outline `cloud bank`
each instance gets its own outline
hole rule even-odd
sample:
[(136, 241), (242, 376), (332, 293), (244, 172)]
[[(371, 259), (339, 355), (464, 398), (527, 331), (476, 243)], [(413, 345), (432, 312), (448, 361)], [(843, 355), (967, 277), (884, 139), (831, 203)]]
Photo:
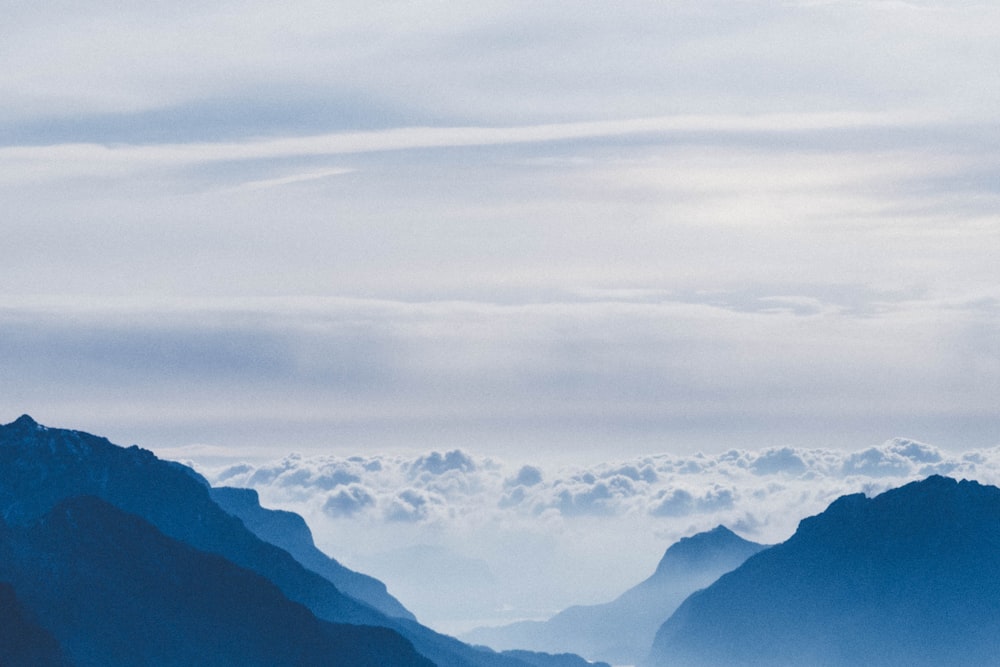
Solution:
[[(660, 449), (718, 452), (730, 443), (751, 447), (799, 441), (842, 447), (906, 429), (950, 447), (995, 445), (994, 388), (999, 380), (996, 294), (973, 302), (850, 292), (776, 298), (743, 292), (685, 293), (610, 293), (565, 294), (563, 300), (536, 303), (426, 302), (327, 298), (178, 301), (148, 305), (114, 301), (95, 304), (56, 301), (9, 303), (0, 316), (0, 356), (12, 380), (1, 389), (8, 403), (25, 402), (46, 422), (72, 425), (157, 449), (199, 442), (238, 447), (257, 457), (278, 449), (342, 451), (355, 447), (423, 449), (469, 447), (504, 457), (542, 450), (545, 457), (586, 459)], [(569, 493), (563, 501), (571, 508), (586, 502)]]
[[(1000, 447), (954, 454), (924, 443), (898, 438), (857, 451), (800, 448), (732, 449), (715, 454), (649, 455), (621, 461), (566, 467), (511, 463), (458, 450), (411, 455), (289, 457), (270, 463), (238, 464), (206, 471), (213, 484), (255, 487), (265, 504), (299, 511), (308, 517), (318, 539), (333, 555), (385, 578), (391, 587), (412, 596), (405, 602), (430, 621), (450, 630), (481, 622), (546, 615), (570, 604), (607, 600), (650, 574), (663, 550), (678, 538), (723, 523), (755, 542), (774, 543), (789, 537), (800, 519), (820, 512), (840, 494), (859, 492), (872, 494), (936, 473), (994, 483), (1000, 481)], [(438, 558), (472, 559), (495, 578), (479, 594), (480, 606), (470, 604), (461, 585), (449, 581), (447, 570), (434, 586), (422, 587), (403, 566), (408, 548), (438, 548)]]

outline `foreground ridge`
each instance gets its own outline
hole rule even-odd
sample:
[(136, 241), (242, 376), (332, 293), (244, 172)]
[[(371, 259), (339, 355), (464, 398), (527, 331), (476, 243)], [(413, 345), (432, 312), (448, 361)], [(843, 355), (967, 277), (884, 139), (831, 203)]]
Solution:
[[(260, 665), (333, 665), (383, 667), (554, 667), (562, 658), (532, 653), (529, 660), (469, 646), (418, 624), (397, 602), (400, 617), (389, 616), (363, 601), (342, 592), (332, 581), (304, 566), (287, 551), (255, 535), (241, 520), (218, 505), (206, 480), (185, 465), (158, 459), (153, 453), (135, 446), (123, 448), (99, 437), (78, 431), (43, 427), (26, 415), (0, 429), (0, 581), (13, 587), (10, 606), (40, 638), (39, 650), (45, 649), (47, 636), (56, 644), (50, 663), (112, 667), (141, 664)], [(385, 591), (376, 579), (354, 579), (360, 591)], [(187, 581), (189, 595), (171, 599), (178, 581)], [(281, 657), (268, 638), (281, 645)], [(243, 612), (257, 614), (250, 619), (239, 617)], [(85, 617), (92, 625), (71, 620)], [(26, 647), (5, 645), (3, 651)]]
[(1000, 641), (1000, 488), (933, 475), (869, 499), (860, 493), (839, 498), (822, 514), (803, 520), (790, 540), (759, 553), (706, 589), (689, 597), (659, 630), (646, 666), (769, 665), (901, 665), (987, 664), (995, 661)]

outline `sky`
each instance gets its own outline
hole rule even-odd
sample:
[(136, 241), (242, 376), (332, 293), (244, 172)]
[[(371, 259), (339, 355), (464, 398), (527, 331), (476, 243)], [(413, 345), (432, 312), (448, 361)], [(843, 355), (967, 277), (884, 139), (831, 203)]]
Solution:
[[(902, 436), (961, 456), (1000, 445), (1000, 127), (1000, 7), (990, 2), (790, 0), (642, 2), (253, 2), (0, 2), (0, 405), (51, 426), (83, 429), (217, 471), (239, 462), (265, 467), (290, 455), (412, 461), (457, 450), (472, 461), (504, 461), (498, 480), (528, 464), (555, 476), (575, 466), (614, 466), (643, 457), (818, 449), (846, 457)], [(637, 580), (670, 540), (699, 525), (674, 521), (620, 579)], [(401, 546), (454, 547), (397, 521), (384, 523)], [(326, 522), (326, 544), (361, 520)], [(368, 510), (385, 519), (396, 496), (390, 493)], [(700, 498), (716, 483), (707, 477), (687, 490)], [(546, 605), (567, 599), (565, 586)]]

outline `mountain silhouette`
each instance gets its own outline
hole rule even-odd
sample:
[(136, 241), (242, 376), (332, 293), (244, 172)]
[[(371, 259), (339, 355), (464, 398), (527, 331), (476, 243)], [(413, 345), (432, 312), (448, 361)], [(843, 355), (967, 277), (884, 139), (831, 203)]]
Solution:
[[(78, 431), (43, 427), (26, 414), (10, 424), (0, 426), (0, 514), (13, 532), (37, 525), (62, 502), (80, 496), (93, 496), (123, 512), (143, 519), (168, 538), (224, 559), (269, 581), (289, 600), (302, 605), (320, 619), (336, 624), (386, 627), (393, 642), (409, 640), (420, 654), (440, 667), (525, 667), (526, 662), (479, 647), (474, 648), (404, 617), (391, 617), (376, 608), (342, 592), (331, 581), (304, 566), (287, 551), (256, 536), (242, 521), (222, 508), (213, 500), (210, 487), (200, 475), (183, 465), (160, 460), (150, 452), (135, 446), (125, 448), (112, 444), (106, 439)], [(544, 663), (547, 656), (536, 654), (535, 659)], [(26, 594), (15, 585), (18, 597)]]
[(337, 625), (321, 621), (306, 608), (287, 599), (271, 582), (218, 556), (202, 552), (166, 536), (144, 520), (90, 495), (61, 500), (50, 512), (27, 526), (3, 526), (0, 544), (0, 576), (15, 586), (75, 667), (107, 667), (139, 665), (180, 665), (269, 667), (274, 665), (367, 667), (431, 667), (432, 663), (416, 653), (411, 643), (389, 629), (366, 626)]
[(389, 594), (384, 583), (375, 578), (349, 569), (320, 551), (315, 545), (311, 531), (303, 518), (293, 512), (262, 508), (256, 490), (230, 487), (210, 488), (211, 498), (225, 510), (240, 519), (248, 529), (261, 539), (282, 548), (308, 569), (319, 574), (330, 581), (342, 592), (368, 604), (388, 616), (417, 620), (396, 598)]
[(499, 649), (526, 648), (556, 653), (570, 651), (594, 660), (602, 660), (617, 664), (634, 664), (647, 655), (657, 630), (689, 594), (710, 584), (723, 574), (736, 568), (748, 558), (765, 547), (741, 538), (725, 527), (720, 527), (682, 539), (667, 549), (653, 575), (610, 602), (596, 605), (570, 607), (544, 622), (525, 621), (497, 628), (480, 628), (462, 636), (466, 641), (484, 643)]
[[(7, 667), (68, 667), (70, 663), (66, 659), (58, 642), (49, 632), (38, 623), (33, 614), (18, 598), (11, 583), (0, 583), (0, 665)], [(2, 524), (0, 524), (0, 537), (4, 533)], [(4, 549), (4, 544), (0, 542), (0, 549)]]
[(1000, 647), (1000, 488), (936, 476), (869, 498), (857, 493), (834, 501), (825, 512), (802, 521), (792, 538), (756, 555), (706, 589), (691, 595), (659, 629), (646, 666), (761, 665), (874, 666), (968, 664), (996, 664)]
[(128, 513), (143, 517), (166, 535), (207, 552), (217, 554), (272, 581), (291, 599), (311, 608), (319, 617), (335, 622), (382, 625), (385, 617), (369, 606), (341, 593), (333, 584), (295, 561), (287, 552), (254, 536), (240, 520), (224, 511), (211, 499), (208, 488), (179, 464), (159, 460), (153, 453), (135, 446), (124, 448), (111, 444), (107, 439), (76, 431), (46, 428), (25, 415), (11, 424), (0, 427), (0, 511), (8, 523), (23, 524), (39, 519), (63, 499), (83, 495), (96, 496)]

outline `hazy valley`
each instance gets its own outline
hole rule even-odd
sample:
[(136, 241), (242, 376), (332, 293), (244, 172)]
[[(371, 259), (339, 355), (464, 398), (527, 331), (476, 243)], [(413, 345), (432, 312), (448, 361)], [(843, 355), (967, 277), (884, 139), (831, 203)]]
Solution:
[(748, 541), (722, 526), (681, 539), (666, 550), (652, 575), (605, 604), (569, 607), (548, 620), (474, 630), (460, 641), (427, 628), (378, 579), (349, 569), (317, 549), (306, 521), (292, 512), (262, 508), (255, 490), (212, 486), (194, 470), (134, 446), (127, 449), (83, 432), (48, 428), (25, 416), (0, 428), (0, 598), (9, 627), (0, 638), (0, 654), (9, 665), (349, 665), (469, 667), (574, 667), (591, 660), (643, 666), (741, 664), (892, 665), (982, 663), (996, 653), (1000, 621), (995, 582), (1000, 580), (1000, 488), (934, 475), (868, 498), (862, 493), (840, 497), (821, 513), (803, 520), (791, 538), (769, 547)]

